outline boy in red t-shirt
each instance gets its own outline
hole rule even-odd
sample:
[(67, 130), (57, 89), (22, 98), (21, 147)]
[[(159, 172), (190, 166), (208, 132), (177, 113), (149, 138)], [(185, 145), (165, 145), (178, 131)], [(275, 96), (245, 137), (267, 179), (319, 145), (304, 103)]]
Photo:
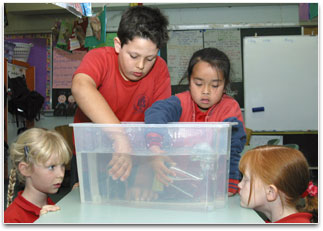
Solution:
[[(123, 14), (119, 26), (117, 34), (118, 37), (114, 38), (114, 48), (110, 47), (105, 47), (94, 49), (87, 53), (83, 59), (80, 65), (74, 74), (72, 84), (72, 93), (79, 107), (76, 112), (74, 120), (75, 123), (86, 122), (118, 124), (122, 121), (132, 122), (139, 121), (144, 121), (144, 113), (155, 101), (167, 98), (171, 95), (170, 77), (167, 66), (164, 60), (158, 56), (158, 50), (168, 41), (168, 33), (167, 31), (168, 21), (164, 15), (157, 9), (144, 6), (129, 7)], [(119, 179), (122, 181), (126, 180), (130, 173), (132, 166), (132, 161), (129, 155), (114, 155), (109, 164), (110, 168), (109, 173), (114, 180)], [(115, 139), (116, 153), (130, 153), (131, 148), (126, 139)], [(74, 185), (78, 180), (76, 168), (76, 159), (74, 154), (72, 159), (71, 172), (71, 184)]]

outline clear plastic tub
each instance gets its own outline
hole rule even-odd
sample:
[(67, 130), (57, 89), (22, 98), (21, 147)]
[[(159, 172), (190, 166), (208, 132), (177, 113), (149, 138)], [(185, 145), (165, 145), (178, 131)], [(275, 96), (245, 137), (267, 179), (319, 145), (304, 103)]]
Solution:
[[(87, 123), (69, 124), (73, 126), (80, 188), (81, 203), (108, 203), (132, 206), (179, 209), (197, 209), (210, 210), (226, 206), (227, 198), (231, 137), (231, 128), (234, 123), (217, 123), (182, 123), (156, 124), (133, 123), (113, 124), (99, 124)], [(126, 157), (131, 160), (132, 168), (129, 176), (125, 181), (113, 180), (109, 173), (110, 168), (109, 163), (113, 157)], [(167, 186), (160, 182), (153, 167), (157, 159), (170, 160), (163, 162), (176, 176), (168, 175), (172, 182)], [(157, 153), (150, 147), (157, 144), (163, 153)], [(124, 146), (132, 147), (130, 151), (124, 147)]]

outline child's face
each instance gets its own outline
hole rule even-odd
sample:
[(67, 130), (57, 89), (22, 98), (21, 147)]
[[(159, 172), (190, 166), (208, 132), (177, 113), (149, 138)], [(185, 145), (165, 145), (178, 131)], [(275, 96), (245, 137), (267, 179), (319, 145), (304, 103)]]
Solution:
[(248, 203), (251, 185), (250, 184), (250, 173), (249, 169), (245, 169), (247, 170), (243, 176), (242, 180), (238, 185), (238, 186), (240, 190), (239, 195), (240, 193), (240, 205), (243, 207), (255, 209), (258, 211), (262, 211), (266, 203), (266, 197), (265, 186), (263, 182), (255, 177), (253, 179), (253, 185), (251, 197), (249, 205)]
[(138, 37), (136, 37), (131, 41), (130, 41), (121, 48), (121, 44), (117, 37), (115, 40), (115, 47), (116, 51), (119, 55), (118, 56), (119, 69), (121, 74), (125, 80), (138, 81), (146, 76), (152, 68), (156, 60), (158, 53), (158, 49), (155, 43), (154, 44), (151, 40)]
[(64, 95), (60, 95), (58, 98), (58, 102), (61, 103), (65, 103), (66, 100), (66, 96)]
[(56, 160), (55, 155), (52, 155), (48, 161), (44, 164), (34, 164), (32, 168), (32, 172), (30, 176), (31, 180), (31, 187), (32, 187), (36, 190), (43, 193), (53, 194), (57, 193), (57, 192), (61, 186), (64, 177), (65, 171), (65, 165), (63, 164), (58, 164)]
[(204, 61), (199, 61), (193, 68), (190, 80), (190, 91), (193, 99), (200, 109), (200, 110), (204, 112), (214, 105), (220, 102), (221, 99), (224, 92), (224, 82), (223, 72), (214, 68), (208, 63)]

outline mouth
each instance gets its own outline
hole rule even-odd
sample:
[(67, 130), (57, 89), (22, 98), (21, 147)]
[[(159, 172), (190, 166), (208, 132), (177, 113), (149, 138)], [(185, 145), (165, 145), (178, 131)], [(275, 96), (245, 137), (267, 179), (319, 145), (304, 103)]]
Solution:
[(141, 72), (134, 72), (133, 75), (137, 77), (140, 77), (144, 74)]
[(61, 187), (61, 183), (56, 183), (58, 184), (54, 184), (54, 188), (60, 188)]
[(201, 99), (201, 103), (206, 104), (207, 104), (211, 101), (208, 99)]

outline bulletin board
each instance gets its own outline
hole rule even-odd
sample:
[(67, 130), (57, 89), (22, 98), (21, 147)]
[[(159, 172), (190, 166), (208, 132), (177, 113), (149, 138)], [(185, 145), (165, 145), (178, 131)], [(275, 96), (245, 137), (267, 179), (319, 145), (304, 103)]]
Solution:
[(244, 52), (243, 58), (244, 62), (245, 122), (246, 126), (254, 131), (299, 131), (318, 130), (318, 36), (291, 36), (270, 36), (246, 37), (243, 42)]
[[(84, 56), (88, 52), (81, 50), (75, 50), (71, 52), (55, 47), (53, 50), (53, 65), (52, 96), (52, 109), (54, 109), (54, 116), (73, 116), (75, 111), (76, 110), (67, 110), (69, 104), (69, 100), (72, 94), (71, 92), (72, 80), (73, 75), (75, 71), (80, 64)], [(61, 102), (63, 95), (64, 102)], [(60, 107), (64, 104), (67, 106)]]
[(169, 40), (167, 44), (167, 63), (169, 71), (171, 78), (171, 85), (178, 85), (184, 74), (187, 68), (189, 60), (194, 52), (202, 48), (203, 48), (203, 32), (198, 30), (193, 31), (169, 31)]
[(72, 85), (72, 78), (75, 71), (80, 64), (83, 58), (86, 53), (86, 51), (80, 51), (76, 50), (72, 52), (69, 52), (59, 48), (54, 47), (53, 52), (53, 83), (52, 85), (53, 89), (70, 89)]
[(51, 105), (51, 94), (50, 96), (51, 88), (51, 73), (52, 69), (51, 68), (52, 62), (51, 58), (52, 54), (51, 47), (51, 34), (47, 33), (41, 33), (37, 34), (12, 35), (5, 35), (5, 41), (28, 43), (34, 44), (30, 51), (29, 57), (27, 61), (28, 65), (35, 66), (35, 90), (41, 94), (45, 99), (44, 105), (43, 109), (50, 109)]

